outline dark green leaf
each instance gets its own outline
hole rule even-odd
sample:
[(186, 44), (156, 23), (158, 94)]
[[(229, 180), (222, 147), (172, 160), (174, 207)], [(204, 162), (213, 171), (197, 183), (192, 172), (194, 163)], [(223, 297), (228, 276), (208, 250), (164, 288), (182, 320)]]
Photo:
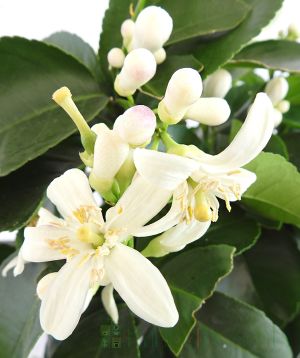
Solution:
[(221, 37), (206, 43), (201, 44), (195, 52), (195, 56), (200, 62), (204, 64), (206, 75), (213, 72), (228, 61), (246, 45), (249, 41), (260, 33), (261, 29), (267, 25), (282, 5), (283, 0), (244, 0), (252, 9), (246, 19), (236, 28), (227, 34)]
[(198, 321), (197, 325), (194, 330), (180, 357), (185, 358), (203, 357), (250, 358), (292, 358), (292, 352), (285, 335), (263, 312), (247, 304), (220, 293), (216, 292), (208, 301), (197, 315)]
[(233, 62), (234, 63), (247, 66), (252, 65), (258, 67), (263, 67), (274, 70), (279, 70), (291, 72), (300, 72), (300, 64), (299, 60), (300, 54), (300, 44), (296, 42), (292, 41), (280, 40), (269, 40), (271, 41), (266, 41), (254, 43), (246, 47), (234, 57)]
[[(300, 154), (299, 156), (300, 150), (300, 133), (291, 133), (285, 136), (284, 135), (284, 139), (288, 150), (289, 156), (290, 161), (298, 168), (298, 172), (300, 169)], [(299, 124), (300, 126), (300, 122), (299, 120)]]
[(279, 324), (284, 325), (295, 317), (300, 311), (300, 253), (291, 238), (291, 234), (285, 230), (279, 232), (273, 231), (264, 231), (262, 237), (254, 248), (245, 255), (247, 264), (255, 287), (266, 312), (270, 318)]
[(142, 343), (140, 347), (141, 358), (169, 358), (167, 357), (173, 358), (173, 356), (169, 350), (165, 343), (160, 336), (158, 328), (155, 326), (150, 326), (147, 331), (143, 337), (143, 339)]
[(179, 321), (174, 328), (160, 329), (160, 333), (174, 354), (178, 354), (182, 348), (196, 322), (194, 315), (203, 303), (213, 292), (217, 283), (232, 270), (232, 261), (235, 248), (224, 245), (217, 246), (210, 246), (201, 248), (197, 248), (181, 253), (166, 263), (161, 270), (168, 283), (171, 288), (179, 314)]
[(300, 341), (299, 337), (300, 327), (300, 314), (294, 321), (289, 324), (286, 330), (286, 333), (289, 339), (291, 345), (294, 352), (294, 356), (297, 357), (299, 356), (300, 352)]
[(93, 119), (107, 103), (107, 98), (99, 93), (98, 85), (87, 69), (73, 57), (54, 47), (38, 41), (31, 41), (20, 38), (1, 38), (0, 43), (0, 95), (0, 103), (1, 111), (0, 122), (1, 126), (0, 133), (1, 150), (0, 155), (0, 176), (4, 176), (23, 165), (28, 161), (37, 157), (69, 136), (76, 130), (75, 126), (65, 113), (52, 101), (51, 96), (54, 91), (62, 86), (68, 86), (74, 95), (74, 98), (87, 120)]
[(296, 168), (284, 158), (276, 154), (262, 152), (258, 157), (248, 164), (245, 168), (253, 172), (257, 175), (257, 180), (247, 191), (243, 196), (242, 202), (253, 211), (262, 216), (272, 220), (276, 220), (296, 225), (300, 225), (300, 175)]
[(56, 177), (60, 175), (66, 170), (74, 167), (78, 167), (81, 163), (78, 154), (81, 148), (79, 142), (79, 138), (75, 137), (71, 137), (56, 147), (52, 149), (44, 155), (27, 164), (20, 169), (3, 178), (0, 178), (0, 200), (2, 204), (0, 207), (0, 231), (17, 229), (27, 223), (35, 213), (43, 199), (44, 193), (49, 183)]
[(264, 149), (265, 152), (269, 152), (283, 156), (284, 158), (288, 160), (289, 158), (289, 154), (285, 143), (281, 138), (280, 136), (276, 135), (272, 135), (272, 136), (267, 145)]
[(139, 357), (139, 351), (137, 343), (137, 338), (135, 330), (134, 318), (126, 306), (119, 306), (119, 324), (115, 325), (103, 310), (99, 310), (83, 317), (75, 330), (71, 336), (60, 344), (52, 356), (52, 358), (78, 358), (87, 357), (100, 358), (128, 357), (132, 358)]
[(13, 246), (5, 244), (0, 243), (0, 264), (10, 255), (15, 251), (15, 248)]
[(61, 49), (65, 52), (73, 56), (80, 62), (87, 67), (94, 76), (97, 77), (97, 67), (98, 65), (96, 55), (92, 47), (77, 35), (64, 31), (56, 32), (43, 40), (48, 44), (53, 45)]
[[(45, 268), (45, 264), (27, 264), (24, 273), (17, 277), (13, 277), (11, 271), (6, 278), (0, 275), (0, 349), (1, 357), (18, 358), (27, 358), (29, 353), (39, 337), (42, 333), (39, 321), (39, 309), (40, 303), (36, 293), (36, 284), (42, 272)], [(1, 272), (8, 259), (0, 268)], [(11, 255), (9, 259), (13, 257)]]

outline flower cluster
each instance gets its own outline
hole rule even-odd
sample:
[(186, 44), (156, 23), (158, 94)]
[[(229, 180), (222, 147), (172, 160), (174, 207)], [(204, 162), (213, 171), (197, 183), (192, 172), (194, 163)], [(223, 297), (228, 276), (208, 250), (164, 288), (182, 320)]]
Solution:
[[(267, 143), (274, 129), (274, 107), (282, 107), (283, 94), (267, 85), (266, 93), (258, 93), (240, 130), (228, 147), (217, 155), (207, 154), (194, 145), (186, 145), (175, 142), (168, 132), (168, 127), (187, 119), (193, 119), (205, 125), (215, 126), (223, 123), (230, 117), (230, 109), (224, 97), (231, 86), (231, 76), (226, 70), (220, 70), (205, 80), (202, 98), (203, 83), (200, 74), (192, 68), (183, 68), (176, 71), (170, 79), (164, 96), (154, 109), (141, 105), (133, 105), (116, 119), (112, 128), (101, 122), (90, 128), (73, 101), (70, 90), (64, 86), (53, 94), (53, 100), (67, 112), (79, 130), (84, 150), (80, 155), (83, 162), (89, 169), (89, 176), (79, 169), (70, 169), (48, 186), (47, 195), (61, 216), (55, 216), (46, 209), (40, 209), (37, 225), (25, 228), (25, 240), (16, 259), (7, 265), (4, 274), (15, 265), (15, 274), (21, 274), (25, 262), (40, 262), (58, 260), (66, 260), (60, 271), (47, 274), (38, 282), (37, 293), (41, 300), (40, 320), (43, 330), (58, 339), (65, 339), (73, 332), (82, 314), (97, 291), (102, 286), (101, 295), (104, 307), (114, 322), (118, 322), (118, 312), (113, 293), (114, 288), (136, 315), (153, 324), (163, 327), (173, 327), (178, 319), (178, 313), (168, 284), (160, 272), (146, 257), (159, 257), (182, 249), (205, 234), (211, 223), (218, 220), (219, 200), (224, 200), (228, 211), (232, 201), (240, 200), (242, 195), (256, 179), (256, 174), (241, 168), (258, 155)], [(169, 38), (172, 28), (172, 20), (165, 10), (153, 5), (140, 12), (135, 22), (127, 19), (122, 26), (123, 45), (128, 54), (123, 62), (121, 52), (114, 49), (108, 55), (110, 65), (122, 69), (115, 79), (115, 91), (121, 96), (132, 96), (138, 88), (150, 80), (156, 72), (156, 66), (165, 56), (163, 45)], [(141, 253), (135, 249), (135, 238), (157, 235)], [(99, 193), (110, 207), (103, 213), (94, 198), (92, 189)], [(171, 204), (166, 214), (162, 209), (167, 208), (171, 200)]]

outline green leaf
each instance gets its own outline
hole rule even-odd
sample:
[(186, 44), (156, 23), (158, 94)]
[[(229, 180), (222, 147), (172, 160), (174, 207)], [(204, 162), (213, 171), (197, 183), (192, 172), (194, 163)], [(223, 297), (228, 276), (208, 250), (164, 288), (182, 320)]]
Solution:
[(10, 255), (15, 251), (15, 248), (13, 246), (5, 244), (0, 243), (0, 264)]
[(295, 357), (299, 356), (300, 352), (300, 342), (299, 338), (300, 326), (300, 315), (287, 327), (286, 332), (286, 333), (289, 339), (291, 345), (294, 352), (294, 355)]
[(281, 155), (283, 157), (288, 160), (289, 158), (289, 154), (285, 143), (280, 136), (276, 135), (272, 135), (272, 136), (268, 143), (264, 149), (265, 152), (270, 152), (272, 153)]
[(298, 75), (293, 75), (288, 77), (289, 89), (286, 99), (293, 105), (300, 105), (300, 76)]
[(64, 31), (54, 33), (48, 37), (43, 40), (46, 43), (57, 47), (61, 49), (65, 52), (73, 56), (87, 68), (88, 68), (93, 75), (97, 78), (98, 72), (98, 64), (96, 55), (92, 47), (81, 38), (75, 34)]
[(20, 38), (1, 38), (0, 43), (0, 82), (3, 89), (0, 99), (1, 114), (0, 119), (0, 140), (1, 144), (0, 161), (0, 176), (4, 176), (45, 152), (75, 132), (76, 127), (60, 107), (54, 103), (51, 98), (53, 92), (60, 87), (68, 86), (72, 92), (77, 103), (87, 120), (93, 119), (107, 103), (107, 98), (99, 93), (99, 88), (96, 82), (87, 69), (73, 57), (54, 47), (38, 41), (31, 41)]
[[(0, 275), (0, 351), (2, 357), (17, 358), (27, 358), (29, 353), (39, 337), (42, 333), (39, 321), (39, 309), (40, 303), (36, 293), (36, 284), (41, 274), (45, 268), (45, 264), (27, 264), (24, 273), (17, 277), (13, 277), (11, 271), (6, 278)], [(0, 273), (8, 261), (7, 259), (0, 268)], [(9, 259), (13, 257), (11, 255)]]
[(170, 356), (171, 358), (171, 354), (168, 349), (166, 345), (160, 336), (158, 327), (152, 325), (152, 326), (148, 327), (148, 329), (145, 334), (144, 334), (142, 343), (140, 347), (140, 350), (141, 358), (165, 358)]
[(218, 0), (212, 0), (208, 1), (204, 0), (191, 0), (185, 3), (181, 3), (173, 0), (161, 0), (156, 2), (161, 7), (168, 11), (174, 22), (174, 27), (170, 38), (166, 44), (170, 44), (204, 35), (214, 34), (230, 30), (238, 26), (245, 18), (250, 10), (250, 7), (242, 1), (238, 0), (223, 0), (221, 7)]
[(227, 34), (221, 37), (202, 44), (194, 52), (196, 58), (205, 65), (205, 71), (206, 75), (210, 74), (226, 63), (248, 43), (252, 39), (258, 35), (263, 27), (265, 27), (275, 15), (282, 5), (283, 0), (244, 0), (252, 9), (246, 19), (236, 28)]
[(159, 66), (158, 66), (156, 74), (154, 78), (144, 86), (146, 90), (157, 96), (163, 96), (167, 87), (169, 81), (174, 72), (181, 68), (189, 67), (195, 69), (200, 72), (203, 67), (203, 65), (191, 55), (171, 55), (167, 57), (165, 62)]
[(296, 315), (300, 313), (300, 253), (292, 239), (291, 234), (285, 230), (279, 232), (273, 231), (264, 231), (262, 237), (254, 248), (248, 252), (245, 256), (248, 268), (254, 285), (262, 303), (265, 311), (272, 320), (282, 326), (294, 319)]
[(60, 343), (58, 347), (51, 358), (61, 358), (104, 357), (114, 358), (125, 357), (135, 358), (139, 357), (139, 352), (133, 316), (126, 306), (119, 306), (119, 324), (115, 325), (103, 310), (98, 310), (90, 314), (84, 316), (80, 321), (77, 327), (71, 336), (64, 341)]
[(14, 230), (26, 224), (32, 217), (41, 203), (46, 189), (49, 183), (56, 177), (60, 175), (68, 169), (79, 166), (81, 162), (79, 158), (78, 153), (81, 148), (78, 137), (71, 137), (56, 147), (52, 149), (44, 155), (32, 161), (16, 171), (5, 177), (0, 178), (0, 199), (1, 203), (0, 210), (0, 231), (9, 230)]
[(259, 237), (261, 232), (259, 224), (254, 220), (246, 216), (244, 211), (235, 206), (230, 213), (224, 209), (220, 212), (218, 221), (212, 224), (206, 234), (200, 239), (195, 242), (192, 246), (201, 246), (225, 244), (236, 248), (235, 254), (238, 255), (252, 247), (255, 244)]
[(256, 213), (272, 220), (276, 220), (291, 224), (300, 225), (300, 175), (296, 168), (284, 158), (276, 154), (262, 152), (258, 157), (248, 164), (245, 168), (253, 172), (257, 175), (257, 180), (247, 191), (243, 196), (242, 201), (244, 204)]
[(203, 357), (250, 358), (292, 358), (292, 352), (286, 337), (282, 331), (261, 311), (247, 304), (220, 293), (216, 292), (208, 301), (197, 315), (198, 323), (193, 332), (180, 357), (185, 358)]
[(176, 256), (164, 265), (161, 270), (169, 285), (172, 291), (179, 314), (179, 320), (175, 327), (166, 329), (160, 328), (161, 335), (172, 351), (176, 355), (180, 352), (183, 346), (196, 322), (194, 315), (204, 302), (213, 292), (217, 283), (232, 270), (232, 262), (235, 249), (232, 247), (223, 245), (195, 248), (182, 253)]
[(257, 42), (250, 45), (246, 47), (240, 52), (235, 56), (232, 62), (239, 65), (243, 65), (247, 66), (252, 65), (256, 67), (263, 67), (269, 69), (276, 70), (280, 70), (290, 72), (300, 72), (300, 64), (299, 60), (300, 54), (300, 44), (296, 42), (292, 41), (282, 40), (271, 40), (269, 41)]
[[(288, 150), (289, 156), (290, 161), (298, 168), (298, 172), (300, 169), (300, 158), (299, 154), (300, 152), (300, 148), (299, 133), (291, 133), (285, 136), (284, 135), (284, 139)], [(299, 123), (300, 125), (300, 120)]]

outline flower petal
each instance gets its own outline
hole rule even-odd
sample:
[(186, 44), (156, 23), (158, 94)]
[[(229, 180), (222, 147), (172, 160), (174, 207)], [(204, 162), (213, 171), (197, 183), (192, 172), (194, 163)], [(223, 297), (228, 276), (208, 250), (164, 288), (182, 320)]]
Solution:
[(38, 213), (39, 219), (38, 218), (37, 226), (46, 225), (51, 225), (64, 226), (65, 224), (64, 220), (59, 218), (54, 215), (48, 210), (44, 208), (40, 208)]
[(55, 278), (48, 288), (45, 295), (42, 299), (40, 314), (40, 320), (42, 328), (47, 334), (51, 334), (55, 339), (62, 340), (67, 338), (73, 331), (78, 323), (83, 310), (86, 299), (90, 286), (91, 272), (93, 268), (91, 261), (81, 262), (83, 258), (79, 256), (68, 262), (60, 269)]
[(118, 320), (119, 318), (117, 306), (113, 296), (113, 284), (109, 284), (103, 288), (101, 293), (101, 297), (103, 305), (107, 313), (115, 324), (118, 324)]
[(137, 251), (122, 244), (118, 244), (112, 249), (111, 254), (105, 257), (105, 267), (112, 283), (114, 287), (133, 312), (143, 319), (153, 324), (163, 327), (171, 327), (175, 325), (178, 320), (178, 313), (170, 290), (166, 281), (160, 272), (153, 264)]
[(200, 166), (197, 162), (191, 159), (182, 157), (177, 155), (164, 153), (145, 149), (136, 149), (134, 152), (134, 162), (139, 174), (156, 186), (165, 188), (169, 190), (174, 190), (194, 172)]
[(116, 205), (108, 210), (106, 216), (107, 222), (106, 229), (119, 230), (120, 228), (125, 236), (138, 230), (156, 215), (167, 203), (172, 194), (169, 190), (158, 188), (152, 185), (142, 177), (137, 175), (131, 184), (124, 193)]
[(246, 119), (242, 127), (228, 147), (223, 151), (217, 155), (209, 155), (204, 153), (197, 156), (203, 170), (210, 172), (226, 172), (243, 166), (252, 160), (261, 152), (268, 142), (272, 134), (274, 126), (273, 114), (273, 108), (270, 100), (267, 95), (263, 93), (259, 93), (250, 109)]
[(89, 185), (88, 179), (82, 171), (78, 169), (70, 169), (62, 175), (51, 182), (47, 190), (47, 195), (50, 200), (55, 204), (58, 210), (64, 218), (68, 218), (74, 221), (79, 221), (75, 214), (81, 207), (95, 207), (96, 203), (93, 197), (92, 192)]
[(20, 274), (24, 271), (26, 261), (24, 260), (22, 252), (22, 247), (21, 247), (17, 255), (9, 261), (6, 265), (2, 270), (2, 276), (5, 277), (7, 276), (8, 271), (9, 271), (14, 268), (14, 276), (18, 276)]
[(49, 287), (53, 282), (56, 278), (58, 274), (57, 272), (54, 272), (47, 274), (40, 279), (37, 285), (36, 291), (39, 298), (41, 300), (44, 298), (47, 292)]
[(171, 252), (176, 252), (181, 250), (188, 244), (197, 240), (203, 236), (206, 232), (210, 225), (210, 221), (205, 222), (201, 222), (194, 220), (188, 224), (185, 222), (183, 222), (170, 229), (161, 235), (152, 240), (146, 248), (142, 252), (144, 256), (151, 257), (160, 257), (165, 255)]

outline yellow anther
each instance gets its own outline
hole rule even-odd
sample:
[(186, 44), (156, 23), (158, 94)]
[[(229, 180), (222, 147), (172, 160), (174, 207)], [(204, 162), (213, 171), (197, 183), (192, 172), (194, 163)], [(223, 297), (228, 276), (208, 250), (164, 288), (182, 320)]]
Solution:
[(88, 215), (87, 211), (85, 207), (80, 207), (80, 208), (74, 211), (73, 210), (73, 214), (81, 224), (87, 223), (88, 221)]
[(211, 220), (213, 215), (204, 193), (204, 192), (199, 190), (196, 194), (195, 196), (195, 200), (194, 215), (197, 220), (203, 222)]

